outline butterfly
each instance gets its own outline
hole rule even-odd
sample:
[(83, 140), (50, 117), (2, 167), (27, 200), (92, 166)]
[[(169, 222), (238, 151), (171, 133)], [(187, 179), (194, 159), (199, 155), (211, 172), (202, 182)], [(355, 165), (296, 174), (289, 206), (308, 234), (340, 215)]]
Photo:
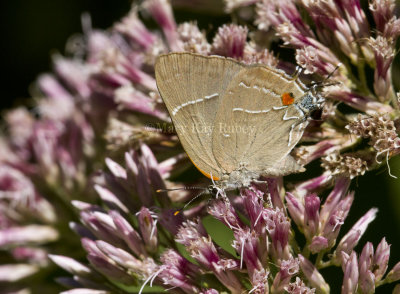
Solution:
[(303, 167), (289, 154), (301, 138), (313, 111), (320, 109), (325, 100), (319, 93), (316, 86), (307, 87), (295, 76), (290, 76), (278, 69), (258, 64), (247, 65), (233, 59), (217, 56), (205, 56), (192, 53), (178, 52), (161, 55), (156, 59), (155, 72), (157, 87), (170, 115), (181, 143), (189, 158), (199, 171), (217, 183), (222, 189), (232, 189), (249, 186), (251, 182), (261, 177), (281, 176), (304, 171)]

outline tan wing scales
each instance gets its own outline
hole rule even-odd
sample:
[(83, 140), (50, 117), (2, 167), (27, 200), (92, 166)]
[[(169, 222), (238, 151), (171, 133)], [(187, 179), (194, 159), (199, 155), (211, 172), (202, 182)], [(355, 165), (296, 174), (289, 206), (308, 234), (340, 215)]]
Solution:
[(158, 89), (166, 105), (171, 117), (182, 145), (190, 158), (200, 171), (206, 174), (220, 178), (223, 171), (221, 167), (215, 159), (212, 150), (212, 135), (216, 113), (220, 103), (221, 98), (233, 77), (243, 68), (243, 65), (235, 61), (221, 57), (213, 56), (209, 57), (190, 53), (170, 53), (172, 54), (162, 55), (157, 59), (155, 68), (156, 78)]
[[(303, 118), (284, 120), (284, 116), (287, 110), (287, 117), (295, 117), (301, 115), (292, 104), (285, 109), (281, 99), (282, 93), (291, 93), (295, 99), (295, 103), (301, 99), (305, 93), (301, 87), (282, 72), (271, 70), (262, 66), (252, 66), (243, 69), (230, 83), (222, 100), (216, 116), (216, 126), (227, 125), (226, 129), (221, 128), (213, 133), (213, 149), (215, 158), (224, 169), (230, 172), (244, 166), (249, 170), (268, 176), (274, 176), (283, 175), (304, 170), (289, 154), (300, 139), (307, 123)], [(289, 145), (289, 134), (291, 137)]]

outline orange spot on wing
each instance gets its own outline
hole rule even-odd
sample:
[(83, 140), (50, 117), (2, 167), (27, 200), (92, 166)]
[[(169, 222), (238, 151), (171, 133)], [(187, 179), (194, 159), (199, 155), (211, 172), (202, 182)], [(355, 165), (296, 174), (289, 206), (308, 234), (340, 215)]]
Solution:
[[(193, 161), (189, 156), (189, 158), (195, 167), (204, 175), (208, 178), (211, 179), (211, 175), (204, 171), (199, 168)], [(212, 179), (217, 181), (220, 180), (218, 177), (212, 176)]]
[(281, 97), (283, 105), (287, 106), (293, 104), (294, 102), (294, 98), (292, 94), (287, 92), (286, 92), (282, 94)]
[(181, 212), (179, 210), (175, 212), (174, 215), (175, 216), (179, 214)]

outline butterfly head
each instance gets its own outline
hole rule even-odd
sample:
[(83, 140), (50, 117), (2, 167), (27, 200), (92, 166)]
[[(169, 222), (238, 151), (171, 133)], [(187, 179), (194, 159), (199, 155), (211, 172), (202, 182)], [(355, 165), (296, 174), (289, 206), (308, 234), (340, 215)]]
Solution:
[(322, 107), (325, 102), (325, 98), (317, 91), (310, 91), (306, 92), (303, 98), (299, 101), (298, 106), (304, 113), (307, 117), (308, 117), (312, 116), (315, 111), (317, 111), (322, 108)]

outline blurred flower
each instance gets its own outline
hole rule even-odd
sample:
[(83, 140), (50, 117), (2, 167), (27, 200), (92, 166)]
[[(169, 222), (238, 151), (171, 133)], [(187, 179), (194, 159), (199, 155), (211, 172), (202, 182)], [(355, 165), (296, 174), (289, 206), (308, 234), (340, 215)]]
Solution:
[(49, 266), (47, 255), (51, 246), (60, 239), (60, 233), (55, 227), (57, 218), (54, 207), (45, 199), (39, 194), (31, 180), (18, 170), (10, 166), (3, 164), (0, 169), (0, 249), (4, 251), (0, 268), (0, 282), (7, 283), (3, 290), (10, 291), (14, 288), (9, 283), (19, 283), (20, 287), (26, 286), (21, 281), (28, 279)]
[(388, 114), (381, 115), (370, 117), (363, 117), (360, 115), (358, 115), (357, 119), (349, 123), (346, 127), (351, 133), (361, 137), (370, 139), (369, 143), (375, 150), (376, 154), (375, 158), (378, 163), (381, 155), (386, 155), (386, 158), (393, 155), (398, 154), (400, 145), (400, 140), (397, 134), (396, 129), (394, 123), (390, 118)]
[[(147, 174), (142, 194), (148, 196), (129, 208), (122, 204), (127, 202), (122, 191), (130, 185), (136, 186), (140, 178), (133, 174), (132, 158), (136, 158), (136, 165), (152, 156), (148, 148), (144, 148), (139, 152), (126, 155), (126, 169), (108, 159), (108, 165), (111, 172), (103, 188), (97, 188), (104, 202), (105, 208), (81, 202), (74, 202), (85, 228), (78, 231), (89, 261), (95, 272), (84, 270), (80, 272), (74, 270), (73, 274), (97, 286), (94, 288), (112, 292), (116, 284), (111, 285), (103, 279), (127, 285), (149, 286), (154, 285), (181, 290), (186, 293), (228, 289), (232, 293), (240, 293), (244, 290), (263, 293), (267, 291), (297, 293), (329, 292), (329, 286), (317, 269), (331, 265), (341, 265), (345, 272), (343, 290), (351, 293), (364, 278), (365, 266), (359, 271), (357, 257), (353, 249), (370, 223), (375, 217), (376, 209), (369, 210), (338, 243), (337, 237), (350, 209), (354, 194), (347, 192), (349, 180), (345, 178), (337, 179), (335, 186), (321, 208), (319, 196), (313, 194), (299, 198), (296, 189), (286, 194), (286, 202), (281, 204), (290, 212), (274, 206), (263, 206), (268, 197), (275, 198), (272, 181), (269, 187), (269, 195), (254, 186), (250, 189), (242, 189), (241, 196), (228, 194), (230, 201), (216, 200), (208, 207), (209, 213), (233, 232), (232, 246), (236, 252), (236, 257), (217, 245), (200, 221), (202, 210), (196, 210), (195, 214), (189, 209), (175, 216), (169, 202), (152, 192), (150, 181), (160, 177), (151, 177), (150, 166), (142, 165), (143, 172)], [(366, 264), (373, 275), (372, 286), (378, 286), (386, 270), (389, 256), (388, 246), (383, 239), (373, 256), (363, 252), (361, 256), (373, 258)], [(306, 244), (301, 246), (289, 238), (293, 234), (292, 219), (306, 239)], [(88, 267), (62, 256), (52, 260), (70, 272), (73, 265)], [(195, 263), (176, 250), (176, 243), (182, 244)], [(394, 268), (386, 279), (397, 279)], [(314, 264), (309, 259), (311, 254), (319, 256)], [(210, 272), (214, 278), (212, 289), (208, 289), (211, 277)], [(76, 281), (79, 288), (85, 287), (85, 283)], [(160, 255), (161, 248), (169, 248)], [(240, 219), (237, 210), (243, 215)], [(187, 219), (195, 215), (195, 219)], [(245, 281), (251, 281), (249, 286)], [(153, 206), (157, 202), (157, 209)]]

